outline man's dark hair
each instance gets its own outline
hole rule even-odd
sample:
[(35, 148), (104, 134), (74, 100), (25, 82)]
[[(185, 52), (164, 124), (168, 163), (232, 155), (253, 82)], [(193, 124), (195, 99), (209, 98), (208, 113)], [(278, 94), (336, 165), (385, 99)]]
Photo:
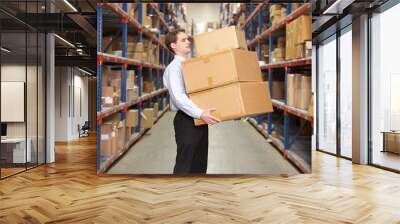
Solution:
[(180, 28), (179, 29), (175, 29), (167, 33), (165, 39), (165, 44), (169, 50), (175, 54), (175, 53), (171, 46), (172, 43), (176, 43), (177, 41), (177, 35), (182, 32), (185, 33), (185, 30)]

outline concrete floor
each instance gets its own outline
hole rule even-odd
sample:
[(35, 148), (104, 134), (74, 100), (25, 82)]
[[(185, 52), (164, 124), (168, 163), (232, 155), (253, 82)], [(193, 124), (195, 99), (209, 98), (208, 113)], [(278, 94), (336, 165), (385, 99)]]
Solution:
[[(214, 125), (209, 127), (209, 156), (207, 174), (266, 174), (277, 175), (286, 174), (291, 175), (299, 173), (289, 162), (284, 159), (280, 153), (274, 148), (246, 121), (229, 121)], [(175, 113), (168, 111), (148, 133), (136, 144), (109, 170), (108, 174), (172, 174), (176, 155), (176, 146), (174, 137), (173, 120)]]

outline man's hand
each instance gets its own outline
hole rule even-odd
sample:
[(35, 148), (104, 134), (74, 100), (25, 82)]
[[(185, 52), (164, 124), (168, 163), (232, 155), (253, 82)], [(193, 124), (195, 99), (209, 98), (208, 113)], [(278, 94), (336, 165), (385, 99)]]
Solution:
[(215, 109), (207, 109), (205, 110), (204, 110), (200, 117), (200, 119), (204, 121), (206, 123), (210, 125), (216, 124), (217, 123), (221, 121), (215, 117), (211, 115), (211, 112), (217, 110)]

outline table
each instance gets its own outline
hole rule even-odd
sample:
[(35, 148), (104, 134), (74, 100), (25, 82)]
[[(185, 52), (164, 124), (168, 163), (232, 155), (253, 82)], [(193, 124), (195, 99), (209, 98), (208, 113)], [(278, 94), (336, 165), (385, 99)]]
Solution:
[[(32, 158), (31, 148), (32, 142), (30, 138), (24, 139), (26, 138), (7, 138), (5, 139), (1, 139), (1, 159), (6, 161), (4, 162), (7, 163), (12, 163), (16, 164), (21, 163), (31, 162)], [(25, 148), (26, 142), (28, 143), (25, 151)]]

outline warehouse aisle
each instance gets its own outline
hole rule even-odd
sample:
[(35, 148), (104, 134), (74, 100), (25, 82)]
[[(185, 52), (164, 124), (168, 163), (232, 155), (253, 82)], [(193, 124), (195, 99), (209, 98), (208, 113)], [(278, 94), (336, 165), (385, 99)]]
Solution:
[[(252, 127), (246, 121), (229, 121), (210, 127), (209, 132), (209, 153), (208, 174), (271, 174), (275, 175), (286, 174), (293, 175), (299, 172), (287, 161)], [(172, 122), (175, 113), (171, 112), (167, 112), (151, 130), (135, 145), (109, 170), (108, 174), (171, 174), (173, 169), (176, 152)]]

